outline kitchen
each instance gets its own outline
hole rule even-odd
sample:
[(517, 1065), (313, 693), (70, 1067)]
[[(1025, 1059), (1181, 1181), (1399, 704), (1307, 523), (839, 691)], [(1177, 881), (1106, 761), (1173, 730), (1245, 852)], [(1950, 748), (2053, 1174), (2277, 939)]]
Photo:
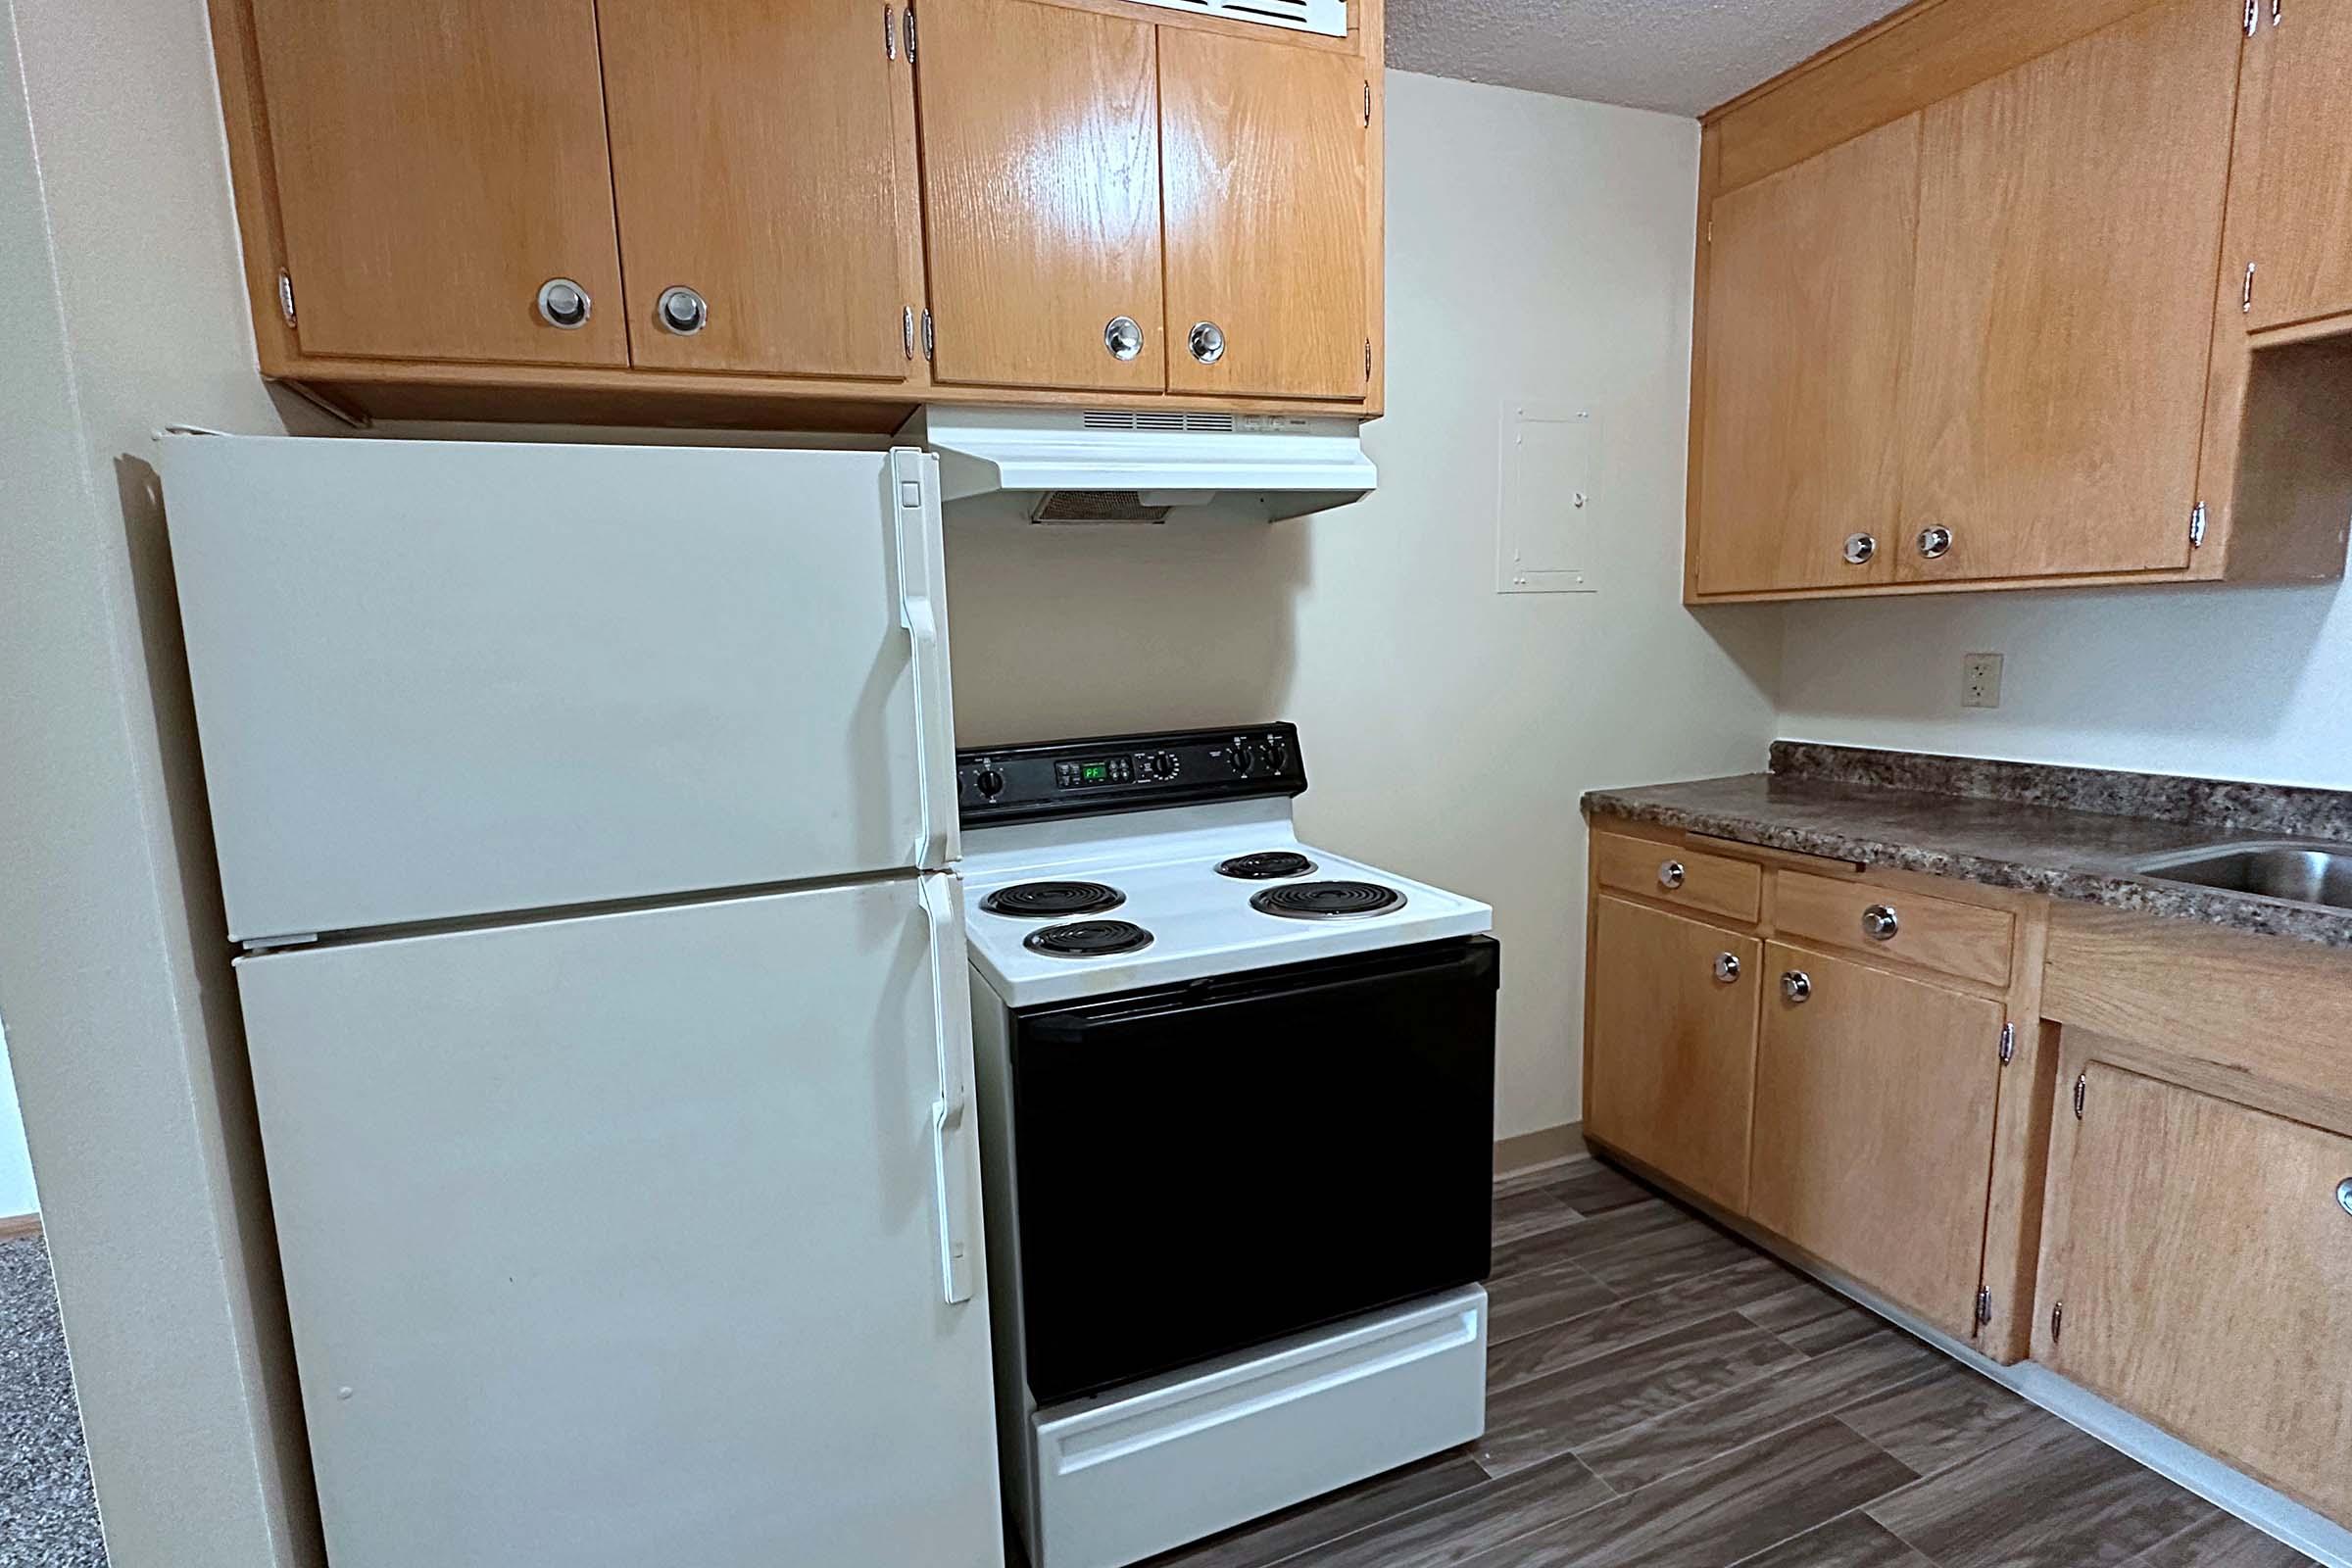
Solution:
[[(1845, 15), (1765, 69), (1680, 103), (1682, 118), (1414, 74), (1393, 17), (1386, 121), (1386, 407), (1363, 430), (1379, 487), (1363, 502), (1308, 519), (1232, 529), (951, 529), (947, 536), (958, 740), (968, 745), (1292, 718), (1313, 786), (1297, 801), (1299, 837), (1492, 905), (1504, 949), (1494, 1130), (1528, 1161), (1578, 1117), (1586, 790), (1757, 771), (1776, 737), (2341, 786), (2339, 703), (2346, 643), (2333, 587), (1994, 593), (1791, 608), (1682, 606), (1697, 109), (1712, 107), (1868, 19)], [(120, 458), (150, 460), (152, 431), (169, 423), (327, 434), (337, 426), (256, 375), (207, 28), (201, 11), (180, 6), (105, 7), (69, 18), (22, 3), (15, 8), (46, 195), (46, 247), (14, 299), (51, 302), (22, 341), (47, 344), (59, 386), (70, 387), (78, 424), (28, 414), (11, 425), (77, 475), (62, 493), (115, 516), (63, 534), (50, 594), (11, 605), (39, 668), (83, 670), (97, 684), (24, 720), (92, 727), (70, 750), (112, 759), (123, 792), (74, 789), (81, 825), (22, 853), (130, 856), (102, 873), (27, 866), (22, 887), (96, 887), (134, 904), (87, 914), (100, 952), (126, 931), (148, 930), (142, 978), (96, 1001), (65, 986), (70, 948), (14, 955), (7, 1007), (103, 1493), (109, 1459), (157, 1481), (178, 1561), (207, 1560), (200, 1541), (278, 1542), (300, 1551), (284, 1515), (303, 1465), (272, 1471), (290, 1388), (282, 1303), (269, 1320), (269, 1220), (251, 1200), (262, 1173), (235, 1106), (214, 1087), (241, 1058), (160, 508)], [(1599, 427), (1581, 550), (1590, 595), (1496, 594), (1496, 538), (1507, 486), (1500, 432), (1517, 412), (1590, 414)], [(109, 1380), (108, 1305), (168, 1279), (184, 1328), (163, 1386), (193, 1421), (238, 1410), (243, 1470), (208, 1480), (180, 1461), (142, 1463), (147, 1432), (189, 1431), (130, 1383)], [(2005, 652), (1999, 710), (1962, 710), (1956, 683), (1963, 655)], [(153, 1055), (95, 1087), (72, 1043), (96, 1031)], [(76, 1247), (69, 1194), (136, 1193)], [(124, 1146), (181, 1173), (162, 1198), (113, 1165)], [(108, 1509), (119, 1561), (140, 1542), (132, 1498)]]

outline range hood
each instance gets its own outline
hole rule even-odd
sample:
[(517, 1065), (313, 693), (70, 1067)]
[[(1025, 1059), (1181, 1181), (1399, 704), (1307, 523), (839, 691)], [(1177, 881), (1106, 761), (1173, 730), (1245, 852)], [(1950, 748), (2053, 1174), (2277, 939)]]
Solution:
[(1352, 417), (1069, 409), (986, 409), (932, 405), (919, 410), (900, 433), (938, 454), (945, 500), (953, 509), (1036, 523), (1158, 523), (1211, 518), (1264, 521), (1298, 516), (1352, 503), (1374, 488), (1376, 476)]

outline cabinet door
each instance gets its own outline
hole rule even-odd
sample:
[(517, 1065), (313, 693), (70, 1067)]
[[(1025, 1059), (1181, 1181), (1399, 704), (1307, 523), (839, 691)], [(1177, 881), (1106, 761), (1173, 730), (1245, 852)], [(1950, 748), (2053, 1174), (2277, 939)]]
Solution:
[(2065, 1234), (2045, 1295), (2063, 1304), (2063, 1329), (2048, 1353), (2056, 1369), (2339, 1519), (2352, 1518), (2352, 1140), (2092, 1061), (2082, 1076), (2082, 1110), (2062, 1194)]
[(1368, 389), (1367, 161), (1369, 89), (1361, 58), (1191, 28), (1162, 27), (1159, 36), (1165, 209), (1167, 378), (1170, 391), (1360, 401)]
[(2250, 261), (2257, 265), (2247, 326), (2257, 329), (2352, 311), (2352, 96), (2344, 88), (2352, 74), (2352, 0), (2286, 0), (2278, 25), (2265, 24), (2247, 49), (2263, 84), (2263, 111)]
[[(1891, 582), (1897, 555), (1900, 499), (1896, 408), (1913, 290), (1921, 120), (1916, 114), (1717, 199), (1710, 209), (1697, 585), (1701, 594), (1813, 588)], [(1868, 542), (1849, 553), (1846, 541), (1857, 534)]]
[(1759, 940), (1605, 896), (1595, 906), (1587, 1125), (1594, 1136), (1738, 1213), (1746, 1209), (1750, 1112), (1762, 954)]
[[(627, 355), (593, 0), (252, 0), (288, 269), (295, 286), (299, 347), (307, 354), (621, 367)], [(537, 310), (541, 285), (556, 277), (575, 281), (590, 299), (588, 319), (569, 330), (550, 324)]]
[[(928, 285), (936, 325), (934, 378), (944, 383), (1154, 392), (1164, 387), (1156, 57), (1153, 26), (1102, 13), (1030, 0), (924, 0), (917, 66)], [(1111, 346), (1109, 324), (1123, 317), (1138, 328), (1132, 358)]]
[(1899, 573), (1906, 582), (2135, 571), (2187, 565), (2241, 31), (2234, 11), (2203, 0), (2169, 0), (1925, 110), (1916, 290), (1902, 410), (1905, 508)]
[(1750, 1212), (1755, 1220), (1954, 1336), (1970, 1336), (1981, 1276), (1999, 1071), (2002, 1004), (1779, 942), (1768, 947), (1762, 1032), (1757, 1063)]
[[(911, 367), (903, 335), (904, 311), (917, 298), (906, 270), (911, 236), (901, 220), (900, 148), (913, 128), (898, 119), (906, 79), (880, 7), (849, 7), (832, 0), (599, 0), (633, 364), (653, 368), (904, 379)], [(688, 336), (662, 326), (656, 303), (672, 286), (692, 289), (707, 302), (708, 323)]]

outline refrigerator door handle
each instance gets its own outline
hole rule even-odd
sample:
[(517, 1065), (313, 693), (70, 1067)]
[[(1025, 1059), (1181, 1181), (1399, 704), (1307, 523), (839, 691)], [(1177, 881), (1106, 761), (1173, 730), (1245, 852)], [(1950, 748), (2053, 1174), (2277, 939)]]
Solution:
[(954, 756), (952, 702), (944, 627), (944, 562), (936, 460), (915, 448), (892, 448), (890, 455), (892, 509), (896, 538), (901, 625), (908, 631), (915, 714), (919, 823), (915, 864), (922, 869), (942, 869), (960, 856)]
[(939, 1228), (941, 1278), (944, 1298), (950, 1305), (967, 1302), (973, 1295), (969, 1186), (966, 1162), (952, 1156), (967, 1134), (971, 1114), (968, 1070), (973, 1047), (960, 886), (954, 876), (936, 874), (920, 877), (919, 894), (927, 923), (939, 1091), (930, 1114), (934, 1195)]

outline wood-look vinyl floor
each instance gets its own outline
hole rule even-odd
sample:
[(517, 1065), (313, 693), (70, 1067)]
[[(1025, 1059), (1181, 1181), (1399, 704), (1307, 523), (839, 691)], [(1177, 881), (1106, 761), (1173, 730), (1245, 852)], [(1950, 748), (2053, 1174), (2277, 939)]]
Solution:
[(1605, 1165), (1588, 1158), (1497, 1186), (1488, 1430), (1484, 1440), (1152, 1560), (1152, 1568), (2288, 1568), (2306, 1559)]

